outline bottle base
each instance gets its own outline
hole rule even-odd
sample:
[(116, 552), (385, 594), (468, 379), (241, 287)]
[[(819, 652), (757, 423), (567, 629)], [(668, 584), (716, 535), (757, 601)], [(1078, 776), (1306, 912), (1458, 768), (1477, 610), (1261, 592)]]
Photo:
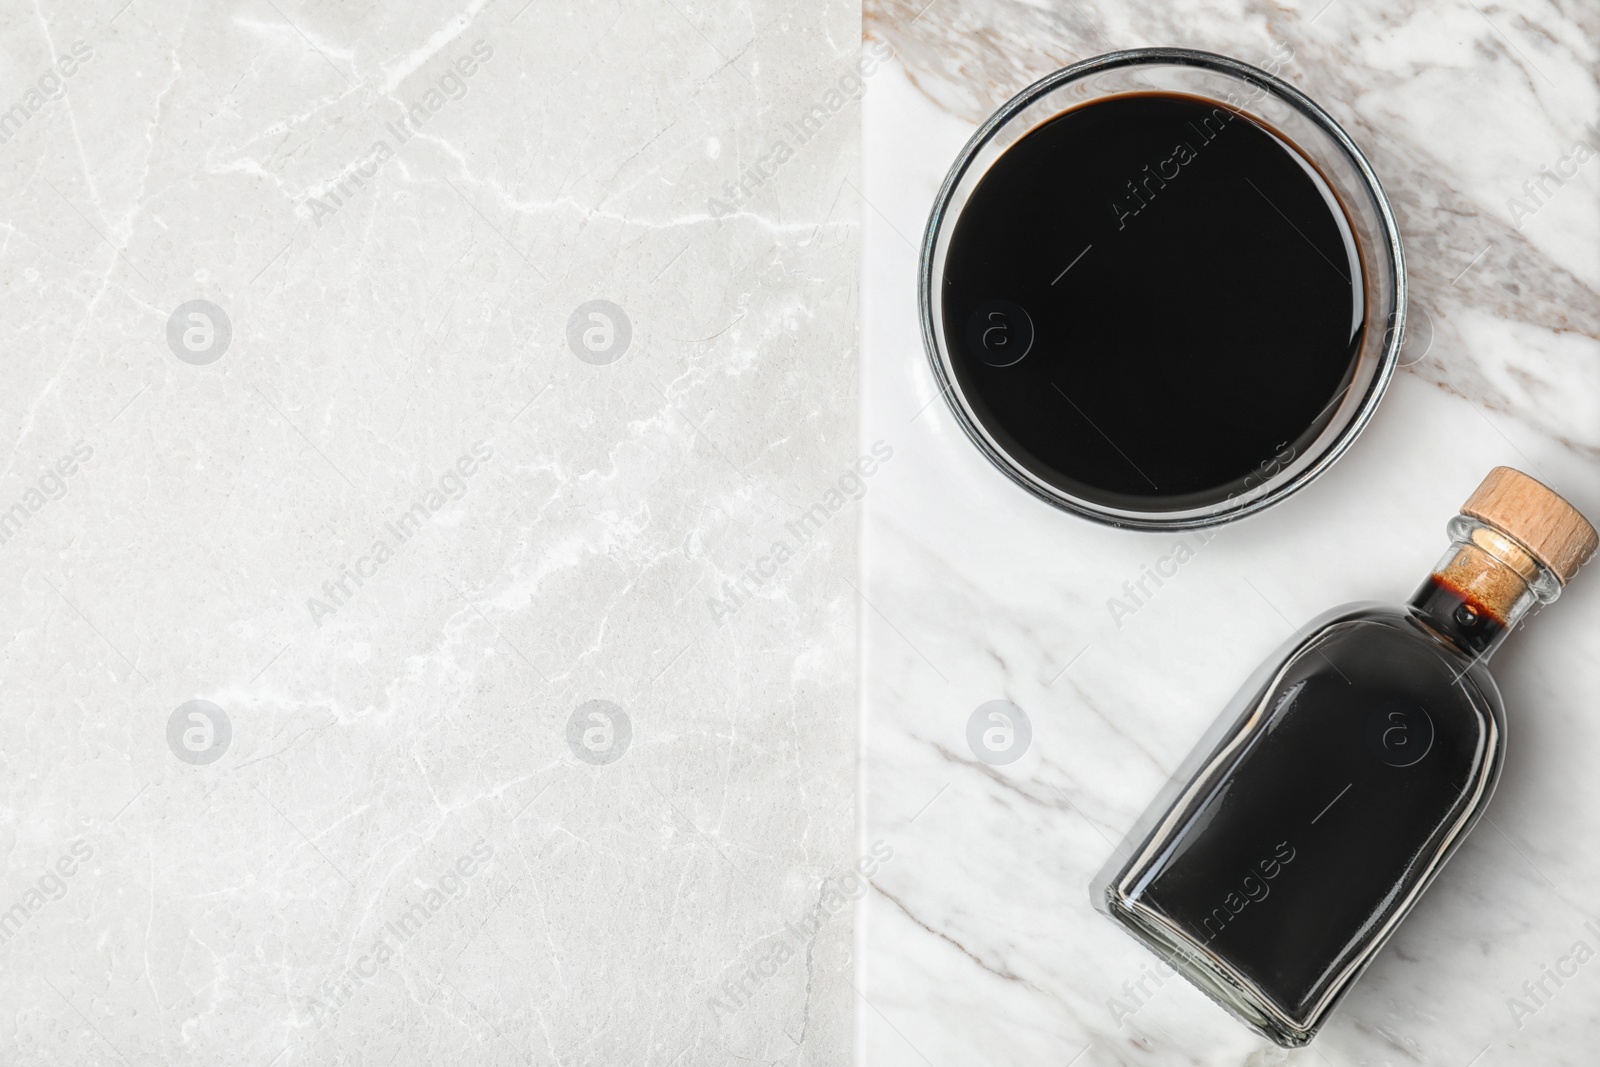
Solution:
[(1171, 967), (1216, 1003), (1257, 1033), (1284, 1048), (1299, 1048), (1309, 1043), (1317, 1033), (1318, 1025), (1293, 1019), (1271, 1001), (1251, 982), (1199, 943), (1156, 913), (1124, 897), (1113, 888), (1107, 891), (1105, 898), (1106, 912), (1137, 940), (1159, 956)]

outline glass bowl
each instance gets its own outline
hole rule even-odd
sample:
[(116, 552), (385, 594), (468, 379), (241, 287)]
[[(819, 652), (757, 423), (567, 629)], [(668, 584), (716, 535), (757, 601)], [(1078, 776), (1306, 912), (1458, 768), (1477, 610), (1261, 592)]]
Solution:
[[(1220, 524), (1262, 510), (1309, 484), (1348, 449), (1372, 416), (1396, 368), (1404, 328), (1406, 287), (1401, 241), (1392, 209), (1367, 159), (1335, 120), (1299, 90), (1261, 69), (1227, 57), (1186, 49), (1148, 48), (1106, 54), (1069, 66), (1034, 83), (998, 110), (975, 134), (955, 161), (934, 204), (925, 233), (920, 263), (919, 300), (924, 343), (937, 382), (966, 435), (1004, 474), (1037, 497), (1074, 514), (1115, 526), (1142, 529), (1190, 529)], [(1314, 170), (1342, 208), (1359, 257), (1361, 335), (1343, 389), (1328, 402), (1335, 410), (1318, 431), (1313, 419), (1301, 447), (1282, 450), (1240, 480), (1229, 480), (1227, 496), (1209, 500), (1107, 501), (1073, 489), (1073, 480), (1019, 447), (1003, 444), (1009, 437), (1004, 428), (985, 424), (984, 407), (965, 392), (949, 346), (971, 343), (946, 336), (942, 280), (955, 227), (979, 183), (1001, 157), (1028, 134), (1069, 111), (1114, 97), (1156, 93), (1189, 96), (1238, 113), (1287, 143)]]

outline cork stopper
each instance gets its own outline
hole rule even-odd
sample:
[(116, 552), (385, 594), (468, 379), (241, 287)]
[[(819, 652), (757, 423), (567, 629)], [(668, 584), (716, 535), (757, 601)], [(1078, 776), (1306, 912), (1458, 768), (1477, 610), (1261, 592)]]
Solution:
[(1553, 573), (1564, 586), (1596, 550), (1598, 538), (1595, 529), (1576, 508), (1541, 482), (1515, 469), (1499, 465), (1493, 469), (1461, 508), (1461, 513), (1478, 520), (1511, 538), (1535, 560)]

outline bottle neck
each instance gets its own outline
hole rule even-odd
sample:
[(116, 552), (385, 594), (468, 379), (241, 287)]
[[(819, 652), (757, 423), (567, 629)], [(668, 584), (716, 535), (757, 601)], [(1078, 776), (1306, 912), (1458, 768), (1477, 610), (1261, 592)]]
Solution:
[(1452, 546), (1409, 602), (1414, 614), (1445, 641), (1475, 659), (1486, 659), (1502, 644), (1513, 627), (1524, 618), (1534, 604), (1552, 602), (1560, 593), (1560, 584), (1553, 572), (1541, 565), (1515, 540), (1478, 520), (1462, 515), (1449, 523)]

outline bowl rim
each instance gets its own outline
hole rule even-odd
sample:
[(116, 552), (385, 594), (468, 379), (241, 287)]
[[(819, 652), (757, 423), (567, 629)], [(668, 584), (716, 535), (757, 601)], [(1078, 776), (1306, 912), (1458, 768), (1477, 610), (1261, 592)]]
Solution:
[[(1299, 491), (1322, 474), (1348, 450), (1370, 422), (1395, 372), (1403, 340), (1408, 292), (1404, 257), (1398, 225), (1389, 199), (1366, 156), (1333, 117), (1297, 87), (1256, 66), (1216, 53), (1179, 47), (1150, 47), (1114, 51), (1079, 61), (1040, 78), (1007, 101), (978, 128), (955, 159), (935, 199), (924, 231), (919, 260), (918, 302), (924, 348), (940, 392), (967, 437), (1001, 472), (1033, 495), (1062, 510), (1114, 527), (1153, 530), (1188, 530), (1217, 526), (1258, 513)], [(952, 196), (981, 151), (999, 130), (1039, 101), (1069, 83), (1104, 71), (1131, 66), (1205, 67), (1260, 86), (1299, 111), (1329, 135), (1354, 166), (1380, 220), (1383, 237), (1369, 252), (1388, 255), (1392, 278), (1392, 306), (1376, 371), (1362, 398), (1335, 437), (1312, 462), (1291, 477), (1263, 482), (1265, 491), (1231, 506), (1231, 497), (1201, 513), (1121, 510), (1075, 497), (1038, 477), (1006, 452), (969, 409), (942, 349), (934, 308), (933, 273), (940, 234), (961, 215), (950, 211)]]

